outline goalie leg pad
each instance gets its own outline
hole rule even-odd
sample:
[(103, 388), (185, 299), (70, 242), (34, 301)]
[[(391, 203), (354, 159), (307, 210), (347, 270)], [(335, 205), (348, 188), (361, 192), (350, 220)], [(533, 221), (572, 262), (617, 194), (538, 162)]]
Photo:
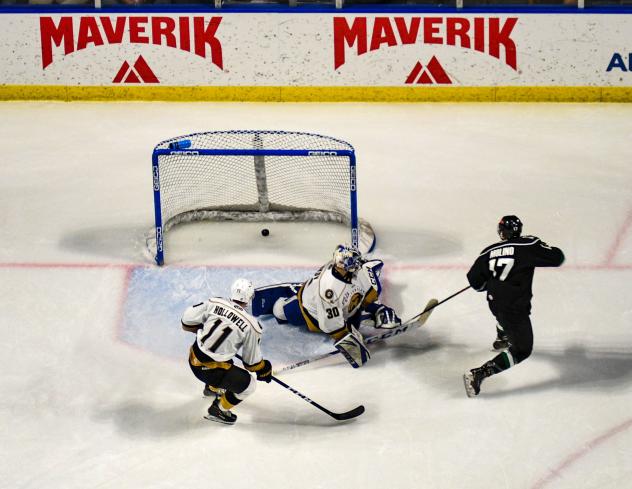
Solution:
[(358, 368), (365, 364), (370, 358), (370, 353), (364, 344), (362, 336), (353, 326), (351, 332), (338, 341), (334, 345), (354, 368)]
[(273, 311), (275, 317), (279, 323), (288, 323), (295, 326), (306, 326), (306, 321), (300, 309), (298, 299), (296, 296), (285, 299), (281, 298), (274, 304)]
[(272, 313), (279, 323), (287, 323), (287, 317), (284, 311), (285, 305), (292, 299), (280, 298), (274, 304)]
[(273, 309), (274, 305), (278, 299), (291, 297), (297, 293), (302, 283), (283, 283), (281, 284), (276, 284), (255, 289), (255, 293), (252, 302), (252, 312), (254, 316), (267, 315), (273, 314)]

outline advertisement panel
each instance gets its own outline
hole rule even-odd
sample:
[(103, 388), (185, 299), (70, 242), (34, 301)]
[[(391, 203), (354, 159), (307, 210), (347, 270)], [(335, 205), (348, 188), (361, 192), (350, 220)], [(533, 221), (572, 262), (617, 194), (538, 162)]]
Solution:
[(377, 14), (217, 13), (86, 14), (0, 14), (0, 28), (4, 32), (0, 52), (3, 69), (0, 73), (0, 85), (94, 87), (139, 86), (184, 87), (572, 87), (632, 87), (632, 15), (568, 14)]

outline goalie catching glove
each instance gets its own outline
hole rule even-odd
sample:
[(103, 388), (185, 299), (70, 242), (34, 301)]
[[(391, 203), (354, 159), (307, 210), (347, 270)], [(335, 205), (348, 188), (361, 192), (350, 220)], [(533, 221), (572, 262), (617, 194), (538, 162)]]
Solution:
[(338, 341), (334, 345), (354, 368), (358, 368), (365, 364), (370, 358), (370, 353), (364, 344), (363, 338), (360, 332), (352, 326), (351, 328), (351, 332)]

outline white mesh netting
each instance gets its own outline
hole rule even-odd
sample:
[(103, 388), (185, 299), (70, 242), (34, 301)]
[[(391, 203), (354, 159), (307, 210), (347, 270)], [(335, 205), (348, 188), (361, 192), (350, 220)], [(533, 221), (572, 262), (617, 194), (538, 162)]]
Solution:
[[(346, 142), (325, 136), (305, 133), (276, 131), (218, 131), (177, 137), (162, 142), (154, 149), (167, 151), (177, 145), (185, 146), (182, 151), (158, 155), (158, 166), (163, 235), (176, 223), (198, 220), (285, 221), (297, 220), (351, 223), (351, 211), (350, 156), (334, 154), (338, 151), (353, 151), (353, 147)], [(279, 155), (269, 154), (247, 155), (215, 154), (195, 154), (200, 150), (218, 150), (225, 151), (242, 150), (279, 151), (294, 150), (315, 152), (309, 155)], [(373, 244), (374, 236), (369, 224), (362, 220), (360, 228), (361, 247), (366, 253)], [(155, 237), (146, 241), (151, 252), (155, 254)]]

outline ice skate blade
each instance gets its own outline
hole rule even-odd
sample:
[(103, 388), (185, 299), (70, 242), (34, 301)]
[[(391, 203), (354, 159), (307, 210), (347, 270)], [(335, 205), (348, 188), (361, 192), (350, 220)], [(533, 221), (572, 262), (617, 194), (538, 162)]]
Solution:
[(233, 422), (223, 420), (214, 416), (209, 415), (205, 415), (204, 418), (204, 419), (208, 420), (222, 424), (229, 425), (234, 425), (235, 423), (235, 421), (231, 421)]
[(463, 381), (466, 394), (469, 398), (472, 398), (477, 396), (477, 394), (474, 390), (471, 384), (473, 380), (473, 376), (471, 373), (467, 373), (463, 375)]

